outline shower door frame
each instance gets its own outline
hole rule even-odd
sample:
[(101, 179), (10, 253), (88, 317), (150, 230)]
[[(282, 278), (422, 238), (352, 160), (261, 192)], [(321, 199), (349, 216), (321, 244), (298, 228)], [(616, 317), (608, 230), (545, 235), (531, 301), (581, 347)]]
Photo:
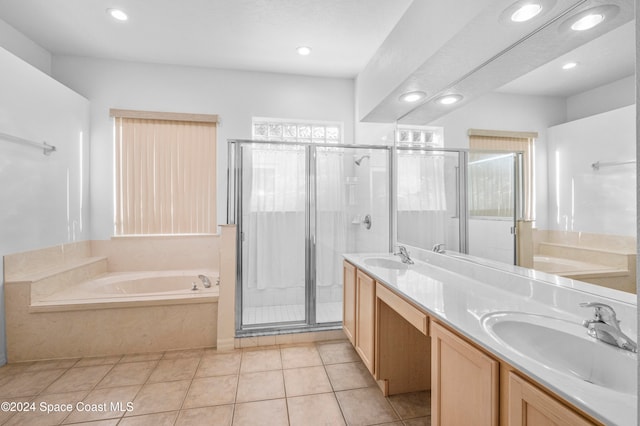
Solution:
[[(316, 148), (365, 149), (387, 151), (388, 171), (389, 222), (388, 226), (389, 240), (389, 251), (393, 251), (393, 241), (395, 241), (395, 181), (393, 177), (395, 173), (395, 147), (385, 145), (300, 142), (230, 139), (228, 143), (227, 196), (227, 224), (236, 224), (236, 283), (235, 322), (236, 336), (241, 337), (277, 334), (285, 330), (289, 333), (328, 330), (332, 330), (341, 327), (342, 321), (328, 322), (318, 324), (316, 320), (316, 214), (317, 204), (316, 165)], [(243, 264), (242, 245), (244, 237), (242, 230), (243, 192), (242, 176), (243, 164), (243, 153), (241, 148), (246, 145), (276, 145), (304, 147), (305, 151), (305, 290), (305, 319), (301, 321), (266, 323), (247, 326), (243, 325)]]
[[(455, 185), (456, 191), (456, 211), (458, 222), (458, 253), (468, 254), (468, 224), (469, 220), (468, 209), (468, 186), (467, 182), (468, 174), (468, 161), (469, 149), (423, 146), (412, 146), (398, 145), (394, 147), (394, 156), (398, 157), (398, 152), (410, 152), (414, 151), (434, 153), (453, 153), (457, 154), (458, 165), (456, 167), (457, 171), (455, 175), (456, 179)], [(393, 178), (394, 182), (394, 214), (397, 215), (397, 182), (398, 176), (394, 168), (394, 174)], [(394, 236), (397, 236), (397, 217), (394, 217)], [(394, 165), (397, 164), (397, 159), (394, 159)]]
[[(524, 151), (494, 150), (480, 150), (482, 149), (473, 150), (469, 149), (467, 152), (467, 158), (471, 153), (492, 154), (512, 154), (514, 179), (512, 183), (514, 195), (513, 198), (513, 215), (510, 219), (512, 223), (511, 229), (513, 254), (512, 259), (512, 265), (518, 265), (519, 251), (519, 244), (520, 236), (518, 232), (518, 222), (524, 218)], [(469, 213), (467, 221), (473, 218)], [(466, 182), (466, 186), (468, 186), (468, 179)], [(469, 192), (468, 188), (464, 191)], [(468, 174), (468, 169), (466, 173)]]

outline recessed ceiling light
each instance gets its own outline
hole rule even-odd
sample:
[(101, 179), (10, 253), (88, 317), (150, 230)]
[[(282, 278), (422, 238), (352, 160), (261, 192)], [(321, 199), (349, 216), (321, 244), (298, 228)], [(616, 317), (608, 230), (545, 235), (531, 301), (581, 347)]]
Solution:
[(443, 105), (450, 105), (458, 102), (463, 99), (463, 96), (458, 94), (454, 94), (452, 95), (446, 95), (441, 97), (437, 99), (437, 102)]
[(567, 62), (569, 63), (565, 63), (562, 67), (563, 70), (567, 70), (575, 68), (578, 64), (575, 62)]
[(123, 11), (119, 9), (111, 8), (106, 10), (108, 11), (107, 12), (110, 16), (119, 21), (124, 21), (128, 20), (128, 15)]
[(501, 12), (497, 20), (502, 24), (509, 25), (517, 25), (521, 23), (526, 22), (532, 19), (554, 11), (558, 0), (509, 0), (513, 2)]
[(306, 46), (301, 46), (297, 48), (297, 53), (302, 56), (308, 56), (311, 52), (312, 49), (310, 47)]
[(606, 21), (613, 21), (616, 16), (620, 13), (621, 9), (618, 5), (608, 4), (590, 8), (577, 13), (565, 19), (558, 29), (560, 33), (563, 33), (573, 31), (586, 31)]
[(526, 4), (521, 7), (514, 12), (511, 16), (511, 21), (516, 22), (524, 22), (529, 20), (538, 15), (542, 10), (542, 6), (539, 4), (532, 3), (530, 4)]
[(408, 92), (403, 94), (400, 96), (400, 100), (404, 102), (413, 103), (425, 98), (426, 97), (426, 93), (422, 91), (411, 91), (413, 92)]
[(583, 31), (591, 29), (599, 24), (604, 21), (605, 17), (603, 14), (593, 13), (584, 16), (576, 21), (571, 25), (571, 29), (575, 31)]

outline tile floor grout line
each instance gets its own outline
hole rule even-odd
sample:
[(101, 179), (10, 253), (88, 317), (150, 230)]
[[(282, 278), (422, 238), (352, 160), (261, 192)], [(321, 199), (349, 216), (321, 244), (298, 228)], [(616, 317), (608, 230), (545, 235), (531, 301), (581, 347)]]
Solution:
[[(85, 390), (87, 392), (82, 399), (82, 403), (88, 397), (95, 388), (114, 367), (116, 364), (112, 364), (110, 369), (94, 384), (92, 388)], [(80, 358), (64, 373), (42, 391), (38, 396), (45, 396), (42, 393), (61, 378), (69, 371), (74, 368), (77, 363), (83, 358)], [(72, 410), (57, 424), (63, 425), (66, 420), (76, 411), (74, 406), (74, 410)], [(105, 365), (110, 365), (108, 364), (102, 364)], [(79, 367), (82, 368), (84, 367)]]
[[(202, 362), (202, 359), (204, 355), (203, 353), (199, 358), (195, 369), (194, 370), (193, 375), (191, 378), (189, 385), (186, 390), (185, 395), (184, 395), (179, 409), (175, 420), (174, 421), (174, 426), (178, 420), (180, 416), (184, 406), (184, 404), (189, 394), (189, 392), (192, 386), (199, 367)], [(163, 353), (163, 359), (166, 354), (166, 351), (164, 355)]]
[(320, 355), (321, 361), (322, 361), (322, 365), (326, 375), (331, 387), (333, 396), (337, 403), (343, 420), (345, 425), (349, 425), (348, 424), (342, 405), (339, 400), (337, 396), (337, 394), (332, 381), (327, 370), (327, 365), (319, 350), (316, 344), (316, 347)]
[[(45, 397), (48, 395), (43, 393), (48, 389), (55, 383), (63, 377), (66, 373), (70, 371), (74, 368), (86, 368), (105, 365), (110, 365), (110, 364), (101, 364), (90, 366), (76, 367), (79, 362), (85, 358), (78, 358), (72, 365), (66, 368), (64, 372), (43, 389), (39, 393), (32, 397), (30, 401), (34, 401), (40, 397)], [(85, 392), (85, 393), (81, 400), (76, 402), (80, 402), (85, 400), (88, 396), (95, 388), (100, 381), (104, 379), (108, 373), (112, 370), (115, 365), (111, 363), (111, 367), (92, 387), (88, 389), (81, 390), (78, 392)], [(66, 416), (59, 421), (58, 425), (62, 425), (75, 411), (75, 410), (70, 411)], [(6, 423), (17, 414), (18, 413), (16, 413), (4, 422)], [(73, 391), (68, 391), (66, 392), (58, 392), (61, 393), (70, 393)], [(55, 393), (47, 394), (52, 395)], [(38, 362), (34, 362), (35, 365)], [(43, 371), (48, 371), (44, 369)]]
[[(148, 374), (146, 378), (142, 383), (135, 385), (130, 386), (140, 386), (136, 393), (133, 397), (131, 401), (133, 403), (144, 387), (144, 386), (148, 384), (148, 381), (152, 374), (158, 366), (159, 362), (163, 357), (165, 352), (163, 352), (159, 359), (154, 360), (142, 361), (124, 362), (120, 362), (124, 359), (125, 355), (121, 356), (121, 357), (117, 364), (129, 364), (139, 362), (155, 362), (155, 364)], [(123, 413), (118, 422), (118, 424), (124, 420), (126, 413)], [(129, 417), (136, 417), (133, 415)], [(177, 422), (177, 416), (176, 419)], [(133, 354), (136, 355), (138, 354)], [(175, 425), (175, 420), (174, 423)]]

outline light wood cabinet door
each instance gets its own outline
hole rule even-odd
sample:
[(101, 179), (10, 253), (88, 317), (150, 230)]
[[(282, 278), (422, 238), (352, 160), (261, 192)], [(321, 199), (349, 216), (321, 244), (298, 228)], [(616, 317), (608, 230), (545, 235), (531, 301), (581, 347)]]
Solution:
[(345, 260), (343, 263), (343, 328), (344, 332), (352, 344), (355, 345), (356, 325), (356, 267)]
[(374, 356), (375, 352), (375, 280), (358, 269), (356, 276), (356, 321), (355, 348), (356, 350), (371, 373), (375, 375), (375, 360)]
[(508, 426), (593, 426), (594, 424), (557, 400), (523, 379), (513, 372), (509, 372)]
[(497, 426), (499, 421), (499, 363), (457, 335), (435, 322), (431, 322), (430, 330), (432, 349), (432, 425), (441, 426), (456, 426), (463, 425), (486, 426)]

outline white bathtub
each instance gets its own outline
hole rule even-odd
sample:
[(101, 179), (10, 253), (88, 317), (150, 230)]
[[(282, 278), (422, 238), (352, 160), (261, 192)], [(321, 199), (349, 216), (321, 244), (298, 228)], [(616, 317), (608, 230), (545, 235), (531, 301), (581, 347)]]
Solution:
[[(199, 270), (173, 270), (171, 271), (149, 271), (115, 272), (107, 273), (40, 298), (31, 301), (31, 311), (73, 310), (158, 305), (217, 302), (219, 288), (216, 284), (218, 277), (217, 271)], [(210, 288), (205, 288), (198, 276), (206, 275), (212, 284)], [(193, 291), (193, 282), (198, 287)]]
[[(217, 288), (215, 283), (218, 277), (214, 272), (200, 271), (161, 271), (157, 272), (139, 272), (111, 273), (85, 283), (85, 286), (94, 290), (96, 294), (115, 295), (122, 295), (129, 296), (133, 295), (164, 294), (171, 294), (188, 292), (190, 294), (201, 292), (211, 292)], [(204, 287), (199, 275), (203, 275), (207, 276), (212, 284), (210, 290)], [(192, 290), (194, 282), (198, 290)]]

